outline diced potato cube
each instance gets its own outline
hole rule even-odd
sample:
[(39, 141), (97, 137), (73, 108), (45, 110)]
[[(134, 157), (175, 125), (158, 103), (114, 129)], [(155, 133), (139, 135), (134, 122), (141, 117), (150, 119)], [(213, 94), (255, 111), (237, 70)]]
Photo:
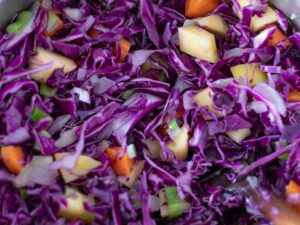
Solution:
[(67, 203), (67, 206), (61, 205), (59, 212), (60, 215), (68, 219), (69, 220), (74, 220), (78, 219), (84, 222), (88, 223), (92, 222), (95, 218), (95, 214), (86, 210), (84, 207), (84, 203), (87, 203), (92, 205), (95, 204), (94, 200), (83, 194), (72, 188), (66, 188), (65, 193), (65, 199)]
[(267, 74), (261, 71), (259, 65), (251, 64), (239, 64), (241, 65), (237, 65), (230, 68), (233, 75), (236, 80), (242, 81), (245, 76), (248, 76), (248, 83), (250, 87), (254, 87), (256, 84), (264, 82), (267, 82)]
[(160, 209), (160, 213), (162, 218), (167, 218), (169, 216), (168, 203), (166, 194), (164, 190), (163, 190), (159, 192)]
[[(82, 155), (78, 158), (78, 160), (75, 166), (71, 171), (67, 169), (64, 168), (60, 169), (60, 171), (65, 182), (68, 183), (78, 179), (83, 176), (87, 175), (91, 170), (101, 166), (101, 162), (98, 161), (88, 156)], [(70, 153), (56, 153), (55, 155), (55, 159), (58, 160), (59, 160), (68, 155), (70, 155)]]
[(191, 25), (187, 26), (181, 27), (178, 30), (180, 50), (185, 53), (200, 59), (205, 60), (212, 63), (216, 63), (219, 59), (218, 51), (216, 45), (215, 36), (211, 33), (199, 27)]
[(148, 148), (150, 154), (150, 158), (153, 159), (159, 159), (161, 156), (161, 147), (158, 141), (149, 138), (149, 139), (146, 140), (145, 143)]
[(182, 160), (185, 160), (187, 157), (189, 148), (188, 141), (189, 141), (188, 130), (185, 126), (184, 126), (180, 128), (180, 132), (173, 138), (173, 141), (169, 142), (167, 145), (167, 147), (173, 151), (176, 157)]
[[(267, 6), (266, 5), (266, 10), (264, 14), (261, 17), (254, 15), (251, 20), (250, 29), (255, 32), (261, 31), (263, 29), (268, 25), (274, 23), (276, 23), (278, 19), (278, 17), (276, 13), (271, 7)], [(247, 6), (250, 5), (250, 0), (238, 0), (239, 3), (242, 8)], [(242, 18), (242, 13), (241, 11), (237, 11), (237, 13), (240, 19)]]
[(43, 64), (52, 63), (51, 67), (43, 71), (42, 71), (32, 74), (32, 78), (36, 80), (41, 82), (45, 82), (49, 79), (53, 72), (57, 69), (63, 69), (64, 74), (65, 73), (69, 73), (77, 68), (77, 66), (74, 61), (66, 57), (50, 51), (46, 50), (42, 48), (37, 48), (34, 50), (38, 53), (36, 55), (31, 57), (30, 62), (30, 68), (34, 68), (39, 66), (39, 64)]
[(228, 25), (223, 18), (219, 15), (215, 14), (216, 15), (212, 15), (195, 19), (193, 20), (196, 24), (214, 34), (219, 36), (226, 37), (226, 36), (228, 29)]
[(268, 25), (274, 23), (276, 23), (278, 19), (276, 12), (270, 7), (267, 7), (267, 9), (263, 16), (262, 17), (254, 16), (252, 17), (251, 22), (250, 28), (255, 32), (261, 31), (263, 29)]
[(143, 161), (138, 161), (140, 162), (136, 162), (129, 176), (124, 176), (118, 177), (118, 181), (124, 185), (130, 188), (134, 185), (135, 181), (138, 179), (144, 168), (145, 162)]
[[(218, 110), (213, 107), (213, 98), (214, 92), (208, 87), (200, 91), (194, 98), (195, 102), (201, 107), (203, 107), (207, 106), (209, 111), (215, 113), (218, 118), (223, 117), (223, 116), (222, 112)], [(204, 118), (207, 120), (212, 119), (208, 116), (204, 115)]]
[(248, 128), (244, 128), (242, 129), (234, 130), (230, 131), (226, 131), (226, 135), (227, 135), (233, 140), (238, 143), (239, 143), (246, 139), (251, 133), (250, 129)]

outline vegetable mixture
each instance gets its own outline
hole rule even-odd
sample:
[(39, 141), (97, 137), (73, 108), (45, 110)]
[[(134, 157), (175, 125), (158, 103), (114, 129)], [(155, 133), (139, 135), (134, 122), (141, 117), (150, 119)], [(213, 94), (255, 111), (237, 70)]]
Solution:
[(244, 187), (232, 188), (234, 183), (240, 180), (251, 180), (257, 189), (281, 196), (300, 212), (300, 151), (300, 35), (284, 15), (264, 0), (79, 0), (74, 1), (56, 0), (45, 0), (16, 15), (0, 36), (0, 224), (36, 225), (67, 224), (140, 225), (179, 224), (223, 225), (270, 224), (250, 198), (239, 190)]

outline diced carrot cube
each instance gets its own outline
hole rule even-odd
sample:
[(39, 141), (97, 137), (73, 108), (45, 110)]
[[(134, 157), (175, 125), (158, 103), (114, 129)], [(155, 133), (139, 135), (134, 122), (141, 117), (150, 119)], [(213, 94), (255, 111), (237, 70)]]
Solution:
[(300, 101), (300, 92), (296, 90), (290, 90), (288, 96), (288, 102), (296, 102)]
[(22, 147), (18, 146), (3, 146), (1, 149), (1, 157), (5, 166), (6, 166), (9, 171), (15, 174), (17, 174), (21, 172), (23, 170), (24, 166), (24, 156)]
[(282, 47), (285, 48), (289, 46), (290, 45), (290, 41), (288, 39), (278, 27), (276, 26), (274, 33), (273, 32), (272, 36), (270, 40), (269, 38), (268, 45), (273, 46), (277, 46), (280, 42), (284, 42), (283, 43)]
[(210, 13), (220, 4), (220, 0), (186, 0), (185, 5), (185, 16), (188, 17), (192, 18), (205, 16), (206, 15)]
[(111, 166), (118, 176), (129, 176), (134, 164), (134, 160), (128, 157), (128, 156), (127, 152), (124, 153), (120, 159), (120, 155), (122, 154), (122, 148), (120, 147), (110, 147), (106, 149), (106, 153), (109, 159), (110, 163)]
[[(119, 57), (118, 59), (119, 59), (120, 62), (124, 62), (124, 61), (126, 58), (128, 54), (131, 47), (131, 42), (125, 39), (122, 39), (117, 42), (117, 46), (115, 48), (114, 46), (113, 53), (114, 55)], [(118, 49), (120, 49), (120, 53), (119, 56), (118, 55)]]

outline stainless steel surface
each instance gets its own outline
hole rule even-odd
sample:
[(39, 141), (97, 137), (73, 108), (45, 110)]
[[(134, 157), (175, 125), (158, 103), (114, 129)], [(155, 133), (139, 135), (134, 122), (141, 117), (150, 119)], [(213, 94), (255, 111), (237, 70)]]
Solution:
[(0, 29), (2, 29), (10, 20), (16, 13), (25, 9), (31, 5), (36, 0), (0, 0)]
[(274, 6), (279, 9), (293, 22), (297, 29), (298, 30), (300, 31), (300, 0), (269, 0), (270, 3)]

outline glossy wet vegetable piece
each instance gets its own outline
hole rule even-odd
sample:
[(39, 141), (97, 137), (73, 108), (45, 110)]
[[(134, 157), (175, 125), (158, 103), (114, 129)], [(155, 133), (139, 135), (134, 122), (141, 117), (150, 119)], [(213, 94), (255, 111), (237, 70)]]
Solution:
[(130, 176), (131, 171), (134, 165), (134, 160), (129, 157), (127, 152), (125, 152), (122, 156), (122, 148), (120, 147), (111, 147), (106, 149), (106, 153), (110, 161), (110, 164), (118, 176)]
[(2, 161), (8, 170), (13, 173), (16, 174), (20, 173), (23, 169), (24, 168), (25, 160), (24, 155), (23, 148), (19, 146), (5, 146), (1, 147), (1, 157)]
[(216, 63), (219, 59), (218, 51), (217, 49), (215, 37), (213, 34), (199, 27), (190, 25), (191, 26), (186, 26), (178, 28), (179, 42), (179, 46), (181, 51), (187, 54), (203, 60), (205, 60), (212, 63)]
[[(297, 199), (297, 198), (300, 194), (300, 185), (296, 182), (292, 180), (291, 180), (288, 185), (287, 185), (285, 189), (286, 193), (287, 201), (289, 201), (289, 199)], [(290, 203), (294, 207), (296, 208), (300, 215), (300, 202), (298, 203)]]
[(186, 0), (185, 3), (185, 16), (188, 17), (192, 18), (204, 16), (210, 13), (219, 5), (221, 1), (219, 0)]
[[(256, 15), (252, 16), (251, 21), (250, 27), (253, 32), (257, 32), (262, 30), (268, 26), (269, 25), (277, 22), (278, 18), (277, 14), (276, 13), (273, 8), (272, 8), (266, 4), (265, 6), (264, 4), (264, 11), (262, 14), (262, 16), (258, 16)], [(248, 7), (251, 5), (251, 1), (249, 0), (239, 0), (236, 2), (238, 2), (241, 8), (242, 9), (235, 9), (235, 12), (236, 10), (238, 17), (242, 19), (242, 12), (243, 8)]]
[(63, 29), (63, 23), (60, 19), (54, 12), (50, 11), (49, 13), (48, 11), (48, 22), (47, 27), (44, 33), (46, 35), (44, 36), (50, 37), (54, 36), (59, 30)]
[(118, 41), (117, 40), (116, 47), (114, 47), (113, 52), (116, 57), (117, 55), (120, 62), (124, 62), (124, 61), (126, 58), (130, 50), (131, 46), (131, 45), (130, 41), (129, 41), (125, 39), (122, 39)]
[(196, 24), (210, 32), (213, 33), (218, 36), (225, 37), (229, 28), (227, 22), (223, 19), (221, 15), (215, 14), (213, 15), (211, 15), (204, 17), (197, 18), (193, 20)]
[(77, 68), (77, 66), (73, 60), (68, 58), (64, 56), (42, 48), (36, 48), (35, 51), (36, 51), (36, 55), (32, 56), (31, 59), (30, 66), (31, 68), (35, 68), (43, 64), (48, 64), (49, 68), (46, 69), (40, 72), (39, 72), (32, 74), (32, 78), (42, 83), (45, 83), (50, 77), (56, 69), (62, 69), (64, 73), (68, 73), (71, 72)]
[[(291, 44), (290, 42), (283, 32), (276, 26), (275, 25), (275, 29), (274, 33), (272, 35), (271, 39), (269, 39), (268, 44), (269, 45), (275, 46), (280, 45), (284, 49), (290, 46)], [(274, 27), (274, 26), (270, 26), (270, 27)]]
[(267, 82), (267, 74), (261, 71), (260, 69), (260, 65), (258, 64), (242, 64), (231, 67), (230, 69), (234, 77), (235, 78), (239, 81), (242, 82), (244, 78), (246, 78), (247, 77), (249, 85), (249, 86), (254, 87), (256, 84), (261, 83)]
[(31, 115), (31, 120), (34, 122), (40, 121), (39, 120), (44, 118), (48, 116), (48, 114), (42, 110), (38, 108), (34, 108)]
[(177, 188), (175, 187), (166, 187), (166, 188), (161, 191), (160, 191), (159, 195), (160, 205), (160, 210), (161, 216), (162, 218), (166, 218), (173, 219), (178, 217), (183, 213), (189, 210), (190, 206), (189, 203), (184, 200), (180, 199), (177, 193)]
[[(78, 179), (82, 178), (94, 169), (99, 168), (97, 167), (101, 166), (101, 162), (89, 157), (90, 156), (81, 155), (78, 159), (74, 168), (70, 170), (69, 170), (65, 168), (60, 169), (60, 173), (61, 173), (63, 178), (66, 183), (69, 183)], [(60, 160), (67, 156), (69, 156), (72, 154), (68, 153), (56, 153), (55, 155), (55, 159), (58, 160)]]
[(6, 29), (7, 33), (11, 34), (12, 33), (16, 33), (20, 32), (25, 28), (28, 23), (32, 18), (32, 12), (30, 11), (22, 11), (17, 17), (16, 21), (8, 25)]
[(95, 218), (95, 214), (86, 210), (84, 207), (85, 203), (93, 205), (95, 202), (94, 200), (76, 190), (77, 189), (67, 187), (65, 191), (65, 195), (63, 198), (66, 202), (66, 207), (65, 205), (61, 205), (59, 210), (59, 214), (64, 217), (71, 221), (77, 219), (83, 221), (87, 223), (91, 223)]

